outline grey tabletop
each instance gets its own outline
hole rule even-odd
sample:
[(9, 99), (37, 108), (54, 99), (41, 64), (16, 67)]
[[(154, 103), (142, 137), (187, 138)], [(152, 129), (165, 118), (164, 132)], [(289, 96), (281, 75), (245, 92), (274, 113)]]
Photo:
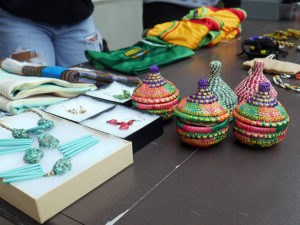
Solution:
[[(300, 94), (277, 87), (278, 99), (286, 108), (291, 118), (286, 138), (278, 144), (265, 150), (250, 148), (238, 142), (230, 129), (227, 137), (219, 144), (208, 149), (199, 149), (182, 143), (176, 134), (175, 119), (164, 122), (164, 134), (134, 154), (134, 164), (106, 182), (46, 222), (47, 225), (77, 225), (81, 224), (92, 225), (112, 224), (123, 225), (193, 225), (197, 224), (214, 225), (289, 225), (300, 224), (300, 142), (298, 142), (300, 126), (300, 121), (298, 117)], [(173, 82), (179, 89), (182, 96), (187, 96), (196, 88), (198, 79), (209, 77), (208, 67), (211, 60), (221, 60), (223, 67), (222, 78), (233, 88), (247, 76), (247, 71), (242, 68), (243, 59), (236, 56), (241, 50), (241, 41), (252, 36), (270, 33), (277, 29), (284, 29), (289, 28), (300, 29), (300, 18), (299, 14), (291, 21), (266, 21), (246, 20), (243, 24), (243, 33), (232, 41), (224, 41), (214, 47), (197, 50), (195, 55), (189, 58), (161, 68), (162, 75)], [(37, 224), (35, 221), (4, 201), (0, 199), (0, 215), (13, 224)], [(300, 63), (300, 53), (294, 48), (289, 50), (289, 55), (281, 60)], [(7, 224), (1, 220), (0, 224)], [(271, 75), (265, 75), (270, 79)]]

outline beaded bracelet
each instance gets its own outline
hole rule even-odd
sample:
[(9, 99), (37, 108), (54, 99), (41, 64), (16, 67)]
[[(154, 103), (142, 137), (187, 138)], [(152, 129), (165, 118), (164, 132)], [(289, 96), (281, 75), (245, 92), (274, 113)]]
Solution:
[(287, 79), (293, 77), (294, 77), (298, 80), (300, 80), (300, 74), (295, 74), (297, 75), (293, 76), (286, 74), (282, 74), (280, 75), (274, 75), (273, 78), (274, 83), (279, 86), (286, 89), (292, 90), (298, 92), (300, 92), (300, 86), (295, 85), (291, 85), (287, 83), (285, 83), (282, 81), (282, 77), (283, 79)]

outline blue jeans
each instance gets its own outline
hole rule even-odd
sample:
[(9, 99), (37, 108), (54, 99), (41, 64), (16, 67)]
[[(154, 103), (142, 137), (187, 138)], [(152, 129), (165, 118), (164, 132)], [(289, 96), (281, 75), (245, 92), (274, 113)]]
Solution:
[[(11, 57), (21, 61), (29, 61), (43, 64), (49, 66), (58, 66), (67, 67), (87, 61), (84, 54), (84, 50), (89, 50), (100, 51), (102, 44), (102, 38), (97, 29), (95, 28), (92, 16), (79, 23), (74, 25), (56, 26), (49, 25), (38, 23), (28, 19), (17, 17), (0, 8), (0, 59), (2, 58)], [(55, 17), (55, 11), (53, 15)]]

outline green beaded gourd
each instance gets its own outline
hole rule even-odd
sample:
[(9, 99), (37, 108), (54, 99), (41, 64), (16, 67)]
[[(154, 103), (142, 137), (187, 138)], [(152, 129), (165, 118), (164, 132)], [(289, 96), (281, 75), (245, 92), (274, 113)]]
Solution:
[(218, 98), (219, 99), (223, 101), (227, 108), (229, 108), (231, 115), (231, 120), (232, 118), (232, 113), (238, 102), (238, 98), (235, 92), (225, 83), (221, 77), (221, 74), (222, 66), (220, 61), (212, 61), (209, 68), (211, 76), (210, 76), (208, 80), (209, 82), (209, 88)]

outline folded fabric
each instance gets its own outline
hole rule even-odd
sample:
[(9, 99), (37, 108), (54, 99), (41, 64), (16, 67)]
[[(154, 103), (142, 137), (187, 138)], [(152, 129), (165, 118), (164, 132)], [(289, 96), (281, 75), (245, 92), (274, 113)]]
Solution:
[[(264, 72), (268, 73), (279, 74), (285, 74), (294, 75), (300, 73), (300, 65), (295, 63), (287, 62), (269, 58), (261, 58), (264, 62), (264, 69), (263, 67)], [(253, 68), (255, 59), (249, 61), (245, 61), (243, 64), (243, 67), (247, 69), (252, 68)]]
[(11, 100), (5, 97), (0, 95), (0, 109), (4, 111), (9, 112), (12, 114), (17, 114), (31, 108), (35, 108), (43, 106), (48, 106), (66, 100), (67, 98), (53, 96), (47, 95), (41, 95), (25, 98), (23, 99)]
[(147, 40), (158, 43), (166, 43), (183, 46), (193, 49), (197, 49), (203, 46), (214, 45), (223, 40), (230, 40), (240, 33), (241, 29), (240, 22), (246, 18), (246, 14), (244, 10), (238, 9), (225, 8), (219, 9), (211, 7), (201, 7), (190, 11), (190, 12), (179, 21), (173, 21), (155, 25), (153, 28), (147, 29), (143, 32), (143, 37)]
[(1, 69), (0, 70), (0, 94), (8, 99), (12, 100), (25, 98), (31, 96), (42, 94), (51, 94), (56, 96), (65, 97), (63, 98), (73, 97), (86, 92), (86, 91), (90, 91), (96, 89), (96, 86), (92, 84), (86, 84), (72, 83), (58, 79), (37, 77), (27, 77), (21, 76), (14, 74), (9, 73)]
[(181, 46), (171, 46), (156, 44), (146, 41), (140, 41), (132, 46), (118, 50), (107, 52), (101, 52), (91, 51), (87, 50), (85, 53), (86, 57), (93, 63), (96, 68), (103, 68), (103, 66), (118, 71), (129, 74), (139, 74), (144, 72), (148, 70), (150, 66), (155, 64), (161, 66), (173, 62), (177, 61), (195, 54), (195, 52), (185, 47)]
[(14, 73), (25, 76), (29, 76), (46, 77), (60, 79), (74, 83), (90, 83), (94, 84), (101, 83), (110, 83), (114, 81), (117, 81), (122, 83), (137, 84), (142, 81), (137, 77), (130, 77), (122, 75), (118, 75), (96, 71), (91, 70), (77, 67), (72, 69), (55, 66), (54, 67), (34, 65), (24, 62), (20, 62), (13, 59), (7, 58), (1, 63), (1, 67), (5, 70), (9, 72)]

